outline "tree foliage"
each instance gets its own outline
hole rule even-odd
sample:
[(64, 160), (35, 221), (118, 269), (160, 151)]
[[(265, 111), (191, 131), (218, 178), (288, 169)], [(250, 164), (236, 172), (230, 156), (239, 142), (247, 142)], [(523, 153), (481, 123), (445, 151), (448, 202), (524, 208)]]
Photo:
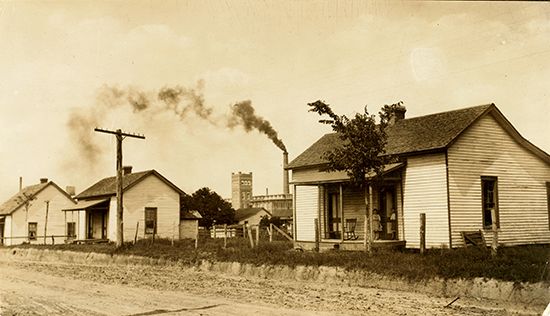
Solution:
[(386, 129), (395, 110), (402, 105), (402, 101), (391, 105), (385, 105), (379, 113), (380, 123), (376, 124), (375, 115), (370, 115), (365, 105), (364, 113), (357, 113), (354, 117), (349, 118), (345, 115), (338, 115), (334, 113), (330, 106), (322, 101), (319, 100), (308, 104), (310, 112), (315, 112), (322, 116), (328, 116), (328, 118), (319, 120), (320, 123), (330, 125), (342, 141), (340, 145), (325, 153), (323, 158), (328, 161), (328, 165), (327, 169), (330, 171), (345, 171), (354, 185), (362, 188), (365, 184), (365, 176), (369, 173), (374, 172), (381, 176), (384, 165), (390, 162), (392, 158), (385, 154), (385, 148), (387, 141)]
[(231, 206), (231, 205), (215, 192), (206, 187), (205, 187), (198, 190), (191, 195), (185, 195), (180, 198), (181, 212), (196, 210), (200, 213), (202, 217), (199, 221), (199, 226), (210, 227), (213, 225), (214, 221), (218, 224), (231, 224), (235, 222), (235, 211)]

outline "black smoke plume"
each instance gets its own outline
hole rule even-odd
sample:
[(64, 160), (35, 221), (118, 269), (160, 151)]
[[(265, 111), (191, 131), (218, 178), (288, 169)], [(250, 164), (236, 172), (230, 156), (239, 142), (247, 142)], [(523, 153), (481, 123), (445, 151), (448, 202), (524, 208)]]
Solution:
[(254, 130), (257, 130), (265, 134), (268, 138), (272, 140), (274, 144), (284, 152), (286, 152), (286, 148), (283, 142), (278, 136), (278, 134), (272, 126), (270, 122), (255, 114), (255, 109), (253, 108), (250, 100), (246, 100), (235, 104), (231, 106), (231, 115), (228, 121), (228, 127), (233, 128), (238, 125), (242, 125), (247, 132)]

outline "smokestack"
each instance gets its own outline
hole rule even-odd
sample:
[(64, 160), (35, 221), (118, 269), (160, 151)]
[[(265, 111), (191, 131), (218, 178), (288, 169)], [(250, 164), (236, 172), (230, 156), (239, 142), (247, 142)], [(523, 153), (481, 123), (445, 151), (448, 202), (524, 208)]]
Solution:
[(286, 195), (290, 194), (289, 193), (289, 172), (286, 168), (288, 165), (288, 154), (285, 150), (283, 153), (283, 193)]
[(43, 184), (47, 183), (48, 182), (48, 178), (40, 178), (40, 183)]
[(22, 190), (22, 187), (23, 183), (22, 185), (23, 180), (21, 176), (19, 178), (19, 192), (23, 191)]
[(123, 175), (127, 175), (132, 173), (132, 166), (123, 166)]

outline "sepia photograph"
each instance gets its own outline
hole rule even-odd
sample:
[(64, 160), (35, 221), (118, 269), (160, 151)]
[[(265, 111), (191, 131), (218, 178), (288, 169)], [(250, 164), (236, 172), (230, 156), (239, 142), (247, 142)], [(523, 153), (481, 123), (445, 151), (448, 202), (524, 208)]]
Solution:
[(195, 0), (0, 0), (0, 316), (55, 315), (278, 315), (550, 315), (550, 6), (544, 1)]

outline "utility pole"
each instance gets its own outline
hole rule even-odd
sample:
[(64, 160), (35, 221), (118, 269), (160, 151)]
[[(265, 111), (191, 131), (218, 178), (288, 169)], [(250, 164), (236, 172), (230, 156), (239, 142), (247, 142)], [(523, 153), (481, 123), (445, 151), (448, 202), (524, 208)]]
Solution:
[(142, 139), (146, 139), (144, 135), (125, 133), (118, 129), (114, 131), (97, 128), (94, 128), (95, 131), (109, 134), (113, 134), (116, 136), (117, 144), (117, 157), (116, 166), (117, 170), (116, 183), (117, 190), (116, 194), (117, 198), (117, 235), (116, 246), (120, 248), (123, 244), (123, 195), (122, 191), (123, 187), (122, 178), (122, 142), (124, 138), (129, 137)]

